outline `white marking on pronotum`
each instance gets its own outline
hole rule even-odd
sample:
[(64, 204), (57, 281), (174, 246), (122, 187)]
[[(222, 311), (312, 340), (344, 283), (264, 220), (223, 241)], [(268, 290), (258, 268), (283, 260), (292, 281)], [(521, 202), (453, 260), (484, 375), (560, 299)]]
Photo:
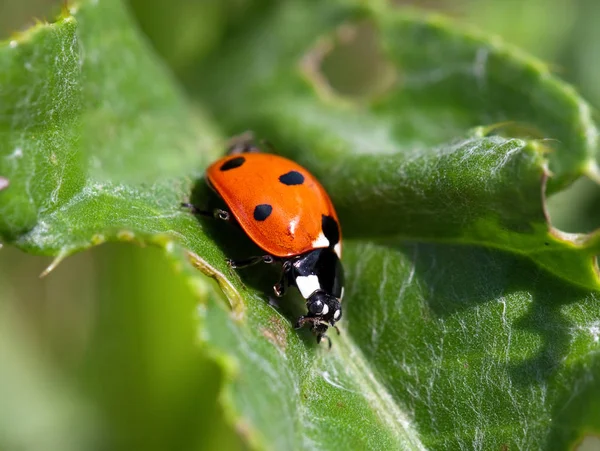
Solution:
[(323, 307), (323, 311), (322, 309), (321, 315), (323, 315), (323, 316), (328, 314), (329, 310), (329, 309), (328, 305), (324, 304)]
[(317, 290), (320, 288), (319, 280), (316, 275), (311, 275), (307, 276), (300, 276), (296, 277), (296, 284), (303, 297), (307, 299)]
[(313, 241), (312, 246), (313, 244), (313, 248), (319, 248), (328, 247), (329, 245), (329, 240), (325, 237), (323, 233), (321, 232), (315, 241)]
[(342, 242), (338, 242), (334, 247), (334, 250), (338, 257), (339, 258), (341, 259), (342, 254), (341, 243)]
[(338, 308), (334, 314), (334, 320), (338, 320), (341, 314), (341, 312)]

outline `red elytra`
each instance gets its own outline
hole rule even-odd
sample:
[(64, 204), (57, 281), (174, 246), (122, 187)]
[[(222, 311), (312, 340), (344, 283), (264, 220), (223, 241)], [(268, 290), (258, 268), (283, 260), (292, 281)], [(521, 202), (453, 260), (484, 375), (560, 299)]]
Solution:
[[(324, 216), (332, 217), (338, 225), (338, 218), (330, 198), (320, 183), (306, 169), (294, 162), (278, 155), (263, 153), (244, 153), (229, 155), (214, 162), (206, 171), (208, 182), (227, 205), (230, 211), (246, 234), (261, 248), (271, 255), (278, 257), (288, 257), (302, 254), (315, 249), (328, 247), (329, 243), (324, 235), (322, 225)], [(336, 253), (341, 254), (341, 235), (340, 242), (336, 247)]]

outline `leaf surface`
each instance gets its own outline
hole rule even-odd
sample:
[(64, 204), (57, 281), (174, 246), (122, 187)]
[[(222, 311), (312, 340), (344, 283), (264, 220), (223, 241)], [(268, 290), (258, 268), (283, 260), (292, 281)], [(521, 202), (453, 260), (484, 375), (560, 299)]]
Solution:
[[(324, 449), (521, 448), (565, 445), (598, 428), (599, 393), (592, 375), (598, 364), (598, 235), (567, 235), (552, 227), (545, 211), (546, 193), (558, 191), (583, 174), (596, 179), (596, 129), (587, 104), (540, 63), (508, 47), (435, 18), (385, 8), (380, 2), (359, 6), (353, 2), (271, 2), (246, 12), (258, 21), (241, 21), (203, 46), (198, 63), (181, 77), (196, 101), (193, 105), (140, 37), (125, 8), (116, 0), (87, 1), (76, 5), (55, 24), (38, 26), (0, 47), (0, 174), (6, 182), (0, 194), (0, 235), (23, 250), (60, 258), (106, 241), (134, 241), (162, 246), (199, 297), (199, 341), (226, 373), (220, 405), (245, 442), (259, 449)], [(307, 331), (295, 332), (290, 325), (302, 310), (302, 301), (293, 294), (273, 308), (266, 296), (277, 275), (260, 267), (235, 274), (225, 266), (225, 258), (253, 250), (240, 234), (180, 210), (182, 200), (204, 201), (202, 169), (225, 148), (225, 135), (250, 128), (274, 142), (276, 150), (300, 161), (323, 181), (340, 213), (345, 239), (344, 261), (348, 282), (341, 336), (332, 335), (332, 351), (316, 347)], [(322, 61), (363, 23), (369, 24), (396, 78), (375, 98), (358, 99), (341, 96), (321, 73)], [(492, 128), (502, 121), (513, 121), (521, 127)]]

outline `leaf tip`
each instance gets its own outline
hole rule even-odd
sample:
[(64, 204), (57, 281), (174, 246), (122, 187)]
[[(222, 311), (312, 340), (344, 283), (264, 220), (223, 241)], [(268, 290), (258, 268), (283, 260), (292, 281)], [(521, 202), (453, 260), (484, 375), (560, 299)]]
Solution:
[(64, 248), (63, 247), (58, 254), (47, 268), (41, 273), (39, 277), (42, 278), (46, 277), (49, 273), (53, 271), (70, 253), (69, 249)]
[(63, 0), (61, 7), (61, 11), (59, 17), (64, 19), (65, 18), (69, 17), (74, 12), (71, 10), (75, 8), (73, 7), (72, 9), (69, 5), (69, 1), (67, 0)]
[[(25, 30), (14, 32), (8, 41), (0, 40), (0, 47), (6, 46), (11, 49), (15, 49), (31, 40), (35, 36), (42, 30), (46, 30), (55, 24), (44, 20), (33, 18), (33, 25)], [(71, 22), (75, 20), (72, 16), (64, 18), (59, 18), (60, 21), (65, 22)]]
[(37, 17), (33, 17), (34, 26), (39, 27), (43, 27), (47, 25), (49, 25), (49, 23), (46, 19), (42, 19)]

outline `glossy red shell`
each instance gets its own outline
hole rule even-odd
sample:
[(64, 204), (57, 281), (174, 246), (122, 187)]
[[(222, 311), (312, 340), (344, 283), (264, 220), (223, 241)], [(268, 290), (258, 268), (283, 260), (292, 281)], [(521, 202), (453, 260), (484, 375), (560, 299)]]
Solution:
[[(247, 235), (261, 248), (271, 255), (279, 257), (287, 257), (302, 254), (313, 249), (327, 247), (328, 242), (322, 229), (323, 215), (334, 218), (339, 232), (339, 222), (333, 205), (328, 195), (320, 183), (305, 169), (293, 161), (277, 155), (262, 153), (244, 153), (230, 155), (216, 161), (208, 168), (206, 173), (208, 182), (227, 205), (230, 211)], [(255, 211), (259, 205), (272, 207), (266, 218), (257, 220), (255, 216)]]

